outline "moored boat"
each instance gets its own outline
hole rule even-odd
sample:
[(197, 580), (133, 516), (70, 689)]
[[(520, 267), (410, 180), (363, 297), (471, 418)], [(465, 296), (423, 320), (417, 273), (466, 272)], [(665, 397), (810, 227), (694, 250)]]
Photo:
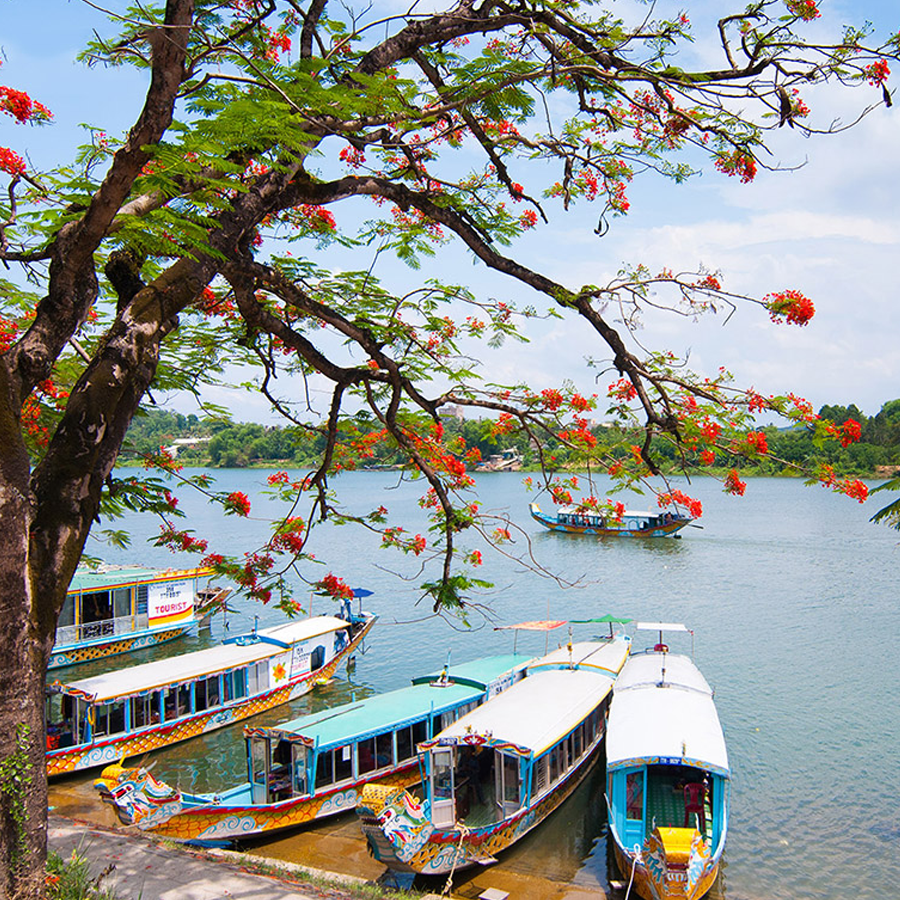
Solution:
[(80, 566), (74, 575), (61, 611), (48, 668), (58, 668), (149, 647), (182, 636), (198, 622), (205, 609), (213, 609), (224, 601), (230, 591), (223, 589), (199, 588), (199, 582), (213, 574), (211, 569), (199, 568), (176, 570), (165, 570), (134, 566), (101, 565), (95, 568)]
[(551, 531), (604, 537), (677, 537), (679, 531), (692, 522), (692, 518), (668, 511), (650, 512), (625, 510), (619, 518), (595, 511), (582, 509), (576, 506), (561, 507), (555, 515), (544, 513), (536, 502), (529, 505), (532, 518)]
[(650, 650), (632, 652), (617, 680), (609, 715), (607, 735), (607, 800), (609, 808), (609, 830), (621, 875), (646, 900), (694, 900), (703, 896), (715, 881), (727, 834), (730, 773), (725, 743), (710, 687), (689, 656), (670, 653), (662, 638), (664, 632), (686, 631), (683, 625), (638, 622), (637, 629), (659, 631), (659, 642)]
[(54, 776), (108, 764), (124, 756), (155, 750), (236, 722), (303, 695), (317, 680), (327, 680), (362, 641), (376, 619), (370, 613), (341, 618), (319, 615), (229, 638), (217, 646), (68, 683), (55, 682), (47, 687), (47, 772)]
[(417, 744), (434, 736), (460, 716), (522, 678), (530, 656), (510, 654), (445, 668), (444, 672), (415, 679), (411, 686), (299, 717), (278, 726), (245, 728), (249, 781), (215, 794), (185, 794), (155, 779), (146, 769), (109, 765), (95, 783), (105, 801), (116, 805), (120, 820), (163, 837), (180, 840), (225, 841), (297, 826), (353, 809), (365, 784), (377, 783), (403, 789), (421, 781), (416, 750)]
[(422, 765), (424, 802), (400, 788), (368, 784), (356, 808), (372, 854), (392, 870), (396, 880), (411, 879), (414, 873), (434, 875), (494, 861), (494, 856), (539, 824), (565, 800), (587, 774), (603, 738), (605, 714), (612, 685), (627, 656), (631, 641), (620, 634), (611, 640), (569, 644), (531, 663), (524, 679), (418, 746)]

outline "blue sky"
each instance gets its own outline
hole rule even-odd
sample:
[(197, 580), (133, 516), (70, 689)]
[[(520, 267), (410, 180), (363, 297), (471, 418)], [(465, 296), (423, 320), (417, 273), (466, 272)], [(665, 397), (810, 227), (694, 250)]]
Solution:
[[(736, 292), (760, 295), (796, 287), (815, 301), (818, 315), (806, 329), (776, 325), (757, 307), (741, 307), (725, 326), (721, 315), (693, 322), (672, 315), (648, 314), (640, 338), (646, 345), (690, 355), (691, 368), (710, 374), (725, 365), (740, 383), (766, 394), (792, 391), (811, 400), (816, 408), (824, 403), (856, 403), (866, 414), (875, 414), (883, 402), (900, 396), (897, 299), (900, 228), (897, 149), (900, 144), (900, 97), (894, 109), (877, 108), (860, 126), (842, 135), (805, 140), (785, 127), (774, 135), (775, 159), (787, 166), (802, 166), (795, 172), (761, 173), (752, 185), (743, 185), (710, 169), (681, 186), (648, 174), (630, 188), (631, 212), (600, 239), (593, 234), (596, 212), (586, 207), (566, 216), (557, 211), (549, 226), (540, 226), (513, 249), (528, 264), (571, 286), (608, 281), (623, 264), (644, 262), (652, 269), (690, 270), (700, 265), (722, 273), (723, 286)], [(110, 34), (106, 17), (80, 0), (0, 0), (0, 83), (25, 90), (54, 110), (54, 125), (39, 129), (17, 126), (6, 116), (0, 122), (0, 144), (27, 153), (39, 169), (69, 157), (79, 138), (79, 123), (93, 123), (113, 133), (128, 127), (140, 105), (145, 77), (129, 70), (88, 69), (74, 59), (93, 29)], [(529, 328), (529, 345), (508, 344), (492, 356), (485, 370), (495, 382), (528, 379), (537, 390), (569, 378), (584, 390), (596, 390), (583, 359), (600, 351), (596, 339), (577, 321), (554, 321)], [(540, 301), (529, 290), (475, 266), (459, 248), (449, 247), (421, 273), (463, 280), (481, 294), (526, 304)], [(841, 3), (822, 1), (824, 30), (841, 21), (871, 20), (881, 36), (900, 29), (900, 5), (896, 1)], [(821, 122), (850, 119), (857, 107), (879, 98), (860, 89), (842, 95), (815, 95), (807, 99)], [(724, 3), (683, 3), (694, 23), (698, 57), (714, 52), (705, 29), (707, 13), (722, 14)], [(266, 406), (242, 396), (239, 418), (265, 419)], [(418, 275), (388, 267), (381, 275), (411, 285)], [(634, 7), (629, 1), (615, 0), (614, 9)], [(234, 397), (222, 394), (215, 399), (235, 406)], [(893, 71), (889, 84), (898, 85), (900, 70)]]

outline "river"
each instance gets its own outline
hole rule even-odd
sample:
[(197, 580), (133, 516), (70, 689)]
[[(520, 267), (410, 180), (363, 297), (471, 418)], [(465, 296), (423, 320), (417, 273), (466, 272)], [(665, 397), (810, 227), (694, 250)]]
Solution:
[[(686, 528), (683, 540), (602, 540), (545, 533), (527, 516), (529, 498), (520, 473), (491, 473), (477, 476), (482, 509), (513, 520), (511, 557), (489, 552), (472, 532), (464, 535), (469, 547), (485, 551), (480, 575), (496, 584), (471, 612), (469, 627), (431, 616), (427, 601), (418, 602), (418, 560), (379, 547), (379, 538), (352, 526), (317, 528), (313, 552), (325, 564), (306, 567), (315, 579), (330, 571), (375, 592), (364, 605), (381, 616), (353, 670), (286, 710), (270, 711), (261, 721), (277, 722), (305, 710), (404, 685), (413, 675), (439, 668), (449, 652), (454, 662), (511, 649), (511, 634), (493, 631), (492, 624), (544, 618), (584, 618), (609, 612), (638, 619), (684, 622), (694, 633), (695, 661), (713, 686), (733, 769), (731, 821), (721, 874), (711, 897), (745, 900), (795, 898), (882, 900), (897, 896), (895, 866), (900, 857), (900, 719), (895, 698), (900, 676), (900, 605), (897, 597), (898, 533), (868, 523), (878, 500), (863, 505), (791, 479), (750, 479), (745, 497), (726, 496), (716, 480), (701, 478), (681, 487), (704, 502), (702, 528)], [(503, 858), (499, 864), (551, 873), (585, 891), (605, 890), (617, 875), (607, 859), (601, 778), (595, 775), (561, 811)], [(185, 490), (178, 490), (185, 526), (210, 539), (210, 551), (247, 552), (262, 544), (274, 503), (264, 496), (266, 472), (254, 470), (215, 470), (218, 491), (244, 490), (254, 503), (249, 521), (229, 516)], [(216, 790), (244, 776), (240, 728), (226, 730), (157, 754), (156, 776), (187, 789)], [(416, 500), (424, 490), (422, 483), (401, 482), (395, 472), (344, 473), (334, 482), (346, 503), (359, 514), (384, 505), (415, 533), (426, 525)], [(118, 552), (92, 542), (88, 552), (112, 562), (186, 566), (189, 562), (145, 542), (158, 528), (151, 518), (133, 516), (101, 526), (130, 530), (132, 547)], [(243, 602), (227, 624), (231, 631), (280, 621), (276, 610)], [(566, 587), (513, 558), (530, 550), (536, 562), (575, 586)], [(329, 602), (299, 587), (297, 597), (314, 613), (329, 612)], [(520, 633), (518, 649), (538, 654), (544, 651), (545, 636)], [(208, 640), (202, 636), (169, 644), (165, 652), (183, 652)], [(647, 507), (652, 497), (626, 501), (633, 508)], [(592, 626), (581, 625), (574, 637), (590, 637)], [(75, 678), (89, 671), (81, 666), (64, 674)]]

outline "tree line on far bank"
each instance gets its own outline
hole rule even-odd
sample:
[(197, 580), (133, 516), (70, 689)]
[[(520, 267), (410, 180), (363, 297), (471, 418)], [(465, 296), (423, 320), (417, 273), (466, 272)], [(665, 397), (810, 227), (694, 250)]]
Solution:
[[(186, 466), (233, 468), (273, 466), (303, 468), (318, 465), (326, 438), (317, 432), (289, 426), (234, 422), (224, 418), (206, 418), (152, 409), (132, 422), (120, 460), (124, 463), (135, 462), (166, 447)], [(818, 415), (838, 423), (853, 419), (861, 425), (861, 441), (844, 446), (836, 439), (816, 446), (811, 428), (800, 426), (792, 428), (763, 427), (769, 452), (752, 461), (719, 453), (712, 470), (739, 466), (743, 474), (776, 475), (789, 473), (792, 465), (826, 464), (839, 476), (876, 476), (900, 465), (900, 398), (886, 402), (875, 416), (867, 416), (855, 405), (824, 405)], [(536, 440), (523, 433), (498, 433), (495, 420), (449, 417), (441, 419), (446, 439), (457, 437), (468, 452), (466, 459), (469, 467), (508, 451), (515, 451), (523, 469), (539, 468)], [(387, 441), (369, 443), (365, 456), (352, 464), (358, 468), (389, 468), (402, 464), (402, 454)], [(578, 455), (562, 443), (546, 436), (541, 437), (544, 454), (559, 468), (578, 465)], [(359, 420), (347, 434), (348, 442), (359, 442), (362, 435), (378, 432), (377, 424)], [(660, 458), (674, 469), (678, 464), (671, 446), (660, 445), (657, 449)], [(614, 425), (594, 425), (593, 431), (609, 440)], [(622, 432), (621, 446), (628, 445), (628, 433)]]

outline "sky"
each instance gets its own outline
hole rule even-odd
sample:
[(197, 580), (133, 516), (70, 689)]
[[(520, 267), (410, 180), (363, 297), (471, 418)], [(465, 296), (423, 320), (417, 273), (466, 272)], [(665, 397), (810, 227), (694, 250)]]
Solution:
[[(566, 216), (555, 210), (550, 225), (539, 225), (511, 250), (533, 268), (572, 287), (609, 281), (622, 266), (643, 262), (652, 269), (695, 270), (699, 265), (718, 273), (726, 290), (758, 296), (792, 287), (812, 298), (818, 312), (805, 328), (773, 324), (757, 306), (741, 306), (726, 324), (722, 315), (694, 321), (671, 315), (649, 314), (639, 338), (647, 346), (689, 356), (691, 369), (714, 375), (722, 365), (734, 374), (736, 383), (769, 395), (793, 391), (814, 405), (855, 403), (865, 414), (874, 415), (885, 401), (900, 397), (900, 355), (897, 306), (900, 229), (900, 181), (897, 176), (897, 149), (900, 145), (900, 95), (893, 109), (880, 106), (851, 132), (807, 140), (786, 127), (774, 133), (773, 160), (797, 170), (761, 174), (748, 186), (706, 167), (704, 173), (679, 186), (655, 175), (641, 176), (628, 190), (632, 210), (599, 239), (593, 232), (597, 212), (587, 205)], [(79, 124), (92, 122), (113, 134), (128, 127), (143, 97), (144, 75), (127, 70), (89, 69), (74, 59), (93, 29), (110, 34), (106, 16), (82, 0), (0, 0), (0, 83), (27, 91), (54, 111), (54, 125), (38, 129), (15, 125), (5, 115), (0, 122), (0, 144), (26, 153), (39, 169), (69, 157), (80, 139)], [(508, 343), (485, 359), (484, 372), (493, 382), (527, 381), (537, 390), (571, 379), (583, 391), (603, 391), (612, 377), (597, 381), (584, 359), (603, 354), (597, 340), (580, 321), (539, 321), (528, 327), (529, 344)], [(457, 246), (448, 246), (418, 273), (388, 268), (381, 275), (411, 286), (421, 277), (439, 276), (464, 281), (479, 294), (527, 305), (542, 300), (528, 289), (484, 269)], [(881, 37), (900, 29), (900, 5), (894, 0), (864, 0), (841, 3), (823, 0), (823, 30), (843, 21), (871, 20)], [(815, 93), (806, 99), (820, 123), (851, 120), (855, 109), (879, 99), (877, 90), (861, 88), (841, 95)], [(720, 2), (679, 3), (693, 18), (697, 59), (712, 58), (708, 20), (726, 7)], [(235, 409), (237, 418), (266, 422), (271, 417), (263, 399), (218, 392), (210, 398)], [(630, 0), (613, 0), (614, 10), (634, 7)], [(889, 87), (900, 86), (900, 65), (889, 79)], [(179, 411), (195, 411), (184, 401)]]

